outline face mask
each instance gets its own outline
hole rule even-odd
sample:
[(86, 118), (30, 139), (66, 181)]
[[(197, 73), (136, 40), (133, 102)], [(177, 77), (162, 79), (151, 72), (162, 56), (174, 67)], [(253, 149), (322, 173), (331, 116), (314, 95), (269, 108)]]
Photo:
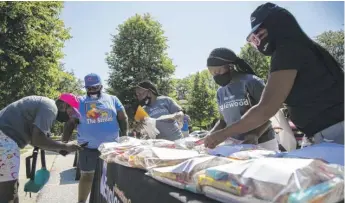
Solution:
[(147, 96), (138, 103), (142, 106), (146, 106), (151, 104), (151, 97)]
[(268, 37), (266, 37), (260, 40), (260, 44), (257, 48), (259, 52), (260, 51), (263, 54), (267, 56), (268, 56), (272, 55), (274, 50), (273, 49), (272, 43), (270, 43)]
[(100, 89), (99, 91), (93, 92), (87, 92), (87, 96), (93, 99), (98, 99), (100, 97), (101, 93)]
[(253, 33), (247, 37), (247, 41), (260, 52), (265, 55), (268, 56), (272, 55), (274, 51), (274, 47), (270, 41), (268, 36), (262, 39), (259, 38), (257, 34)]
[(231, 75), (231, 71), (229, 71), (223, 74), (213, 76), (213, 78), (216, 84), (217, 84), (223, 87), (230, 83), (231, 79), (232, 79)]
[(57, 117), (56, 120), (60, 122), (67, 122), (69, 120), (69, 116), (66, 111), (61, 112), (63, 111), (58, 111)]

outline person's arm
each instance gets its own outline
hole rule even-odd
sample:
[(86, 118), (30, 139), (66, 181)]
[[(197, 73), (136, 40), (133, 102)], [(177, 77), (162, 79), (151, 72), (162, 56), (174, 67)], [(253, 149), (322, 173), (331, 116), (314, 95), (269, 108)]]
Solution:
[(208, 139), (204, 144), (208, 147), (213, 148), (223, 141), (229, 137), (233, 135), (242, 134), (252, 130), (262, 125), (266, 122), (278, 111), (280, 106), (285, 100), (289, 94), (294, 83), (297, 74), (297, 70), (289, 69), (291, 70), (282, 70), (271, 73), (268, 80), (267, 85), (264, 90), (260, 102), (254, 106), (245, 113), (239, 121), (228, 127), (222, 130), (215, 132), (216, 134)]
[(226, 127), (226, 123), (225, 122), (222, 118), (218, 120), (215, 125), (209, 132), (210, 133), (212, 133), (219, 130), (223, 129)]
[[(265, 87), (264, 81), (258, 77), (256, 76), (252, 76), (252, 78), (248, 81), (247, 86), (247, 90), (250, 98), (246, 98), (249, 99), (250, 101), (250, 99), (254, 100), (255, 104), (259, 103), (260, 100)], [(266, 132), (271, 125), (271, 123), (269, 119), (268, 121), (256, 128), (248, 132), (247, 134), (256, 136), (260, 137), (262, 134)]]
[(120, 136), (127, 136), (128, 132), (128, 125), (129, 127), (128, 121), (128, 117), (126, 113), (125, 109), (121, 102), (118, 98), (114, 96), (115, 107), (117, 112), (117, 119), (119, 124), (120, 130)]
[(78, 120), (74, 118), (72, 118), (64, 124), (63, 136), (62, 137), (62, 142), (66, 142), (67, 143), (70, 139), (72, 135), (74, 130), (76, 127), (78, 123)]
[(242, 117), (240, 121), (237, 122), (229, 128), (226, 129), (229, 133), (234, 134), (239, 134), (244, 133), (249, 130), (253, 130), (266, 122), (278, 111), (281, 105), (286, 99), (290, 92), (295, 80), (297, 74), (297, 70), (282, 70), (271, 73), (266, 86), (263, 92), (260, 102), (252, 108), (247, 111)]
[(47, 137), (47, 135), (42, 132), (38, 127), (34, 126), (33, 129), (31, 143), (31, 145), (38, 147), (45, 150), (57, 151), (62, 150), (67, 150), (67, 147), (65, 143), (58, 142), (54, 141)]
[(118, 111), (117, 113), (117, 117), (119, 124), (120, 129), (121, 131), (121, 135), (119, 136), (126, 136), (128, 132), (128, 117), (125, 111), (125, 110), (121, 111)]
[(174, 115), (170, 117), (167, 119), (177, 120), (178, 120), (178, 121), (183, 123), (183, 119), (184, 115), (182, 111), (182, 109), (172, 98), (168, 97), (166, 97), (166, 106), (170, 114), (170, 115)]

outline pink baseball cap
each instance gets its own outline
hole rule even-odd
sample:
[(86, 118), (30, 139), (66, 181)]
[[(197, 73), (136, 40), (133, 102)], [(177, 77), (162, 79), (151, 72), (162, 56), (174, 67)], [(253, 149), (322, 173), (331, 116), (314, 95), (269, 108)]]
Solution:
[(62, 93), (59, 97), (58, 99), (66, 103), (71, 106), (74, 110), (76, 114), (76, 115), (79, 119), (81, 116), (80, 111), (79, 113), (79, 109), (80, 103), (78, 99), (74, 94), (68, 93)]

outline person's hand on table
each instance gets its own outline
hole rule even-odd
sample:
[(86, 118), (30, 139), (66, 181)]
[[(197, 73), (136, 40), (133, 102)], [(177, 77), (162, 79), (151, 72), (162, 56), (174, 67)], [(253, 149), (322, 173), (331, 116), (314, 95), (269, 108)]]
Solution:
[(226, 134), (221, 131), (218, 131), (211, 133), (206, 136), (204, 142), (205, 147), (212, 149), (214, 148), (221, 143), (225, 141), (228, 137)]

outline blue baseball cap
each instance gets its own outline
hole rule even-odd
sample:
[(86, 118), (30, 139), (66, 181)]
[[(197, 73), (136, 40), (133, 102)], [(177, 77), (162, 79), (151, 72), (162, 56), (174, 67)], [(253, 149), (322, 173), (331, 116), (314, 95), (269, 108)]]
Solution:
[(103, 85), (102, 84), (100, 76), (94, 73), (90, 73), (92, 74), (89, 74), (84, 77), (85, 87), (90, 87), (99, 85)]

